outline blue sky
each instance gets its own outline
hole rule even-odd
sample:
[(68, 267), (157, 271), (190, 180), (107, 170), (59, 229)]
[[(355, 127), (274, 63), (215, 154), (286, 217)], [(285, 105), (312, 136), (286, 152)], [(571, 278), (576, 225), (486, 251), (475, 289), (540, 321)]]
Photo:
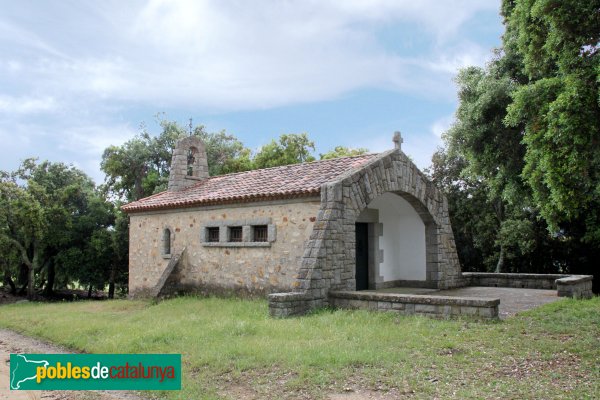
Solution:
[(99, 167), (103, 149), (111, 144), (119, 145), (136, 135), (143, 121), (150, 132), (159, 133), (154, 116), (164, 111), (167, 118), (187, 125), (189, 118), (211, 131), (227, 130), (254, 150), (285, 133), (308, 133), (320, 153), (340, 145), (380, 151), (391, 148), (393, 131), (400, 130), (404, 138), (403, 150), (421, 167), (426, 167), (437, 146), (441, 145), (440, 134), (451, 124), (457, 101), (453, 79), (459, 67), (486, 64), (493, 47), (499, 46), (503, 29), (498, 11), (501, 1), (481, 0), (440, 1), (436, 0), (298, 0), (244, 1), (240, 0), (60, 1), (0, 0), (0, 169), (13, 171), (27, 156), (72, 163), (90, 175), (98, 184), (104, 179)]

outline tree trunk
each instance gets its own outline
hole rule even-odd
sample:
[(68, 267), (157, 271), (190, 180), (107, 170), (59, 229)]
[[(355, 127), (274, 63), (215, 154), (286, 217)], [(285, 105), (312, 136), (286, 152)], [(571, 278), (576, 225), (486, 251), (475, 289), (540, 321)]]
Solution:
[(498, 273), (504, 273), (505, 256), (505, 252), (504, 247), (502, 244), (500, 250), (499, 258), (497, 263), (495, 272)]
[(34, 284), (33, 286), (34, 280), (34, 270), (33, 266), (28, 266), (29, 271), (28, 272), (28, 278), (27, 295), (28, 299), (33, 300), (34, 296)]
[[(497, 199), (494, 207), (499, 224), (497, 233), (496, 234), (496, 239), (500, 238), (500, 234), (505, 217), (504, 209), (504, 205), (501, 199)], [(505, 249), (503, 243), (500, 246), (500, 252), (498, 260), (495, 271), (497, 273), (503, 273), (505, 268)]]
[(140, 171), (136, 176), (134, 183), (134, 192), (135, 200), (138, 200), (144, 197), (143, 180), (145, 178), (147, 174), (147, 170), (146, 166), (141, 166)]
[(28, 279), (28, 297), (31, 301), (34, 297), (35, 288), (34, 284), (35, 272), (39, 264), (39, 255), (40, 257), (38, 246), (39, 248), (37, 241), (34, 241), (31, 246), (33, 255), (30, 263), (26, 262), (27, 266), (29, 270)]
[(19, 267), (19, 272), (17, 281), (20, 286), (21, 284), (21, 288), (19, 289), (17, 294), (21, 296), (25, 294), (26, 294), (27, 289), (29, 280), (28, 281), (28, 276), (29, 270), (27, 264), (23, 263), (21, 263)]
[(53, 294), (53, 288), (55, 280), (55, 267), (54, 263), (52, 259), (50, 259), (47, 265), (47, 283), (44, 290), (45, 295), (50, 296)]
[(88, 293), (87, 298), (90, 299), (92, 294), (92, 288), (93, 288), (91, 284), (90, 284), (88, 289)]
[(11, 295), (15, 295), (16, 293), (16, 286), (14, 282), (11, 277), (10, 273), (8, 269), (7, 268), (4, 272), (4, 275), (3, 280), (4, 284), (10, 286), (10, 293)]
[(18, 284), (23, 286), (23, 287), (27, 286), (28, 280), (28, 268), (26, 264), (24, 263), (20, 263), (19, 267), (19, 271), (17, 279)]
[(109, 285), (108, 296), (109, 300), (114, 298), (115, 284), (116, 268), (117, 270), (116, 264), (117, 263), (113, 262), (111, 268), (109, 279)]

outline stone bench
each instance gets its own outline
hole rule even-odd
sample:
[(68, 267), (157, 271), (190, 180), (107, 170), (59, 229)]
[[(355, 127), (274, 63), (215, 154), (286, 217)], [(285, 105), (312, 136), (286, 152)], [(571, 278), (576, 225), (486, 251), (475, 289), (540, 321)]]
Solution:
[(302, 292), (288, 292), (286, 293), (277, 293), (269, 294), (268, 297), (269, 312), (272, 317), (282, 318), (291, 316), (307, 314), (309, 305), (306, 294)]
[(490, 299), (470, 297), (458, 297), (423, 295), (413, 295), (390, 293), (339, 291), (329, 291), (329, 302), (331, 306), (347, 309), (362, 309), (380, 311), (388, 311), (408, 315), (416, 314), (421, 315), (446, 318), (456, 316), (467, 316), (488, 319), (498, 319), (498, 307), (501, 300), (496, 298)]
[(590, 298), (593, 296), (592, 289), (592, 284), (593, 276), (588, 275), (548, 274), (510, 273), (494, 273), (472, 272), (463, 272), (462, 276), (468, 286), (500, 287), (557, 290), (559, 297), (586, 298)]
[(559, 297), (569, 297), (579, 299), (585, 299), (593, 297), (592, 286), (593, 275), (573, 275), (556, 280), (557, 290)]

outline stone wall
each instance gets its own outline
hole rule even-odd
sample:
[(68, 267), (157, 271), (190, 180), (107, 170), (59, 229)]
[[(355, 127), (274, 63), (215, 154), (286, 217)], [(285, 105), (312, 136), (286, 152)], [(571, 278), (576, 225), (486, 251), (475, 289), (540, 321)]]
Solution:
[(593, 297), (592, 287), (593, 281), (593, 275), (573, 275), (556, 280), (557, 290), (559, 297), (569, 297), (577, 299), (587, 299)]
[(537, 289), (556, 289), (556, 280), (568, 276), (561, 274), (539, 274), (517, 273), (486, 273), (478, 272), (468, 273), (466, 272), (462, 274), (465, 280), (467, 286), (502, 287)]
[(469, 273), (464, 272), (463, 275), (466, 285), (471, 286), (500, 287), (557, 290), (559, 297), (586, 298), (590, 298), (593, 296), (592, 287), (593, 276), (589, 275), (546, 274), (510, 273), (483, 273), (479, 272)]
[[(320, 198), (235, 206), (203, 207), (195, 209), (168, 210), (131, 214), (130, 235), (130, 292), (145, 291), (156, 286), (164, 272), (171, 256), (179, 254), (187, 247), (186, 254), (169, 275), (167, 287), (174, 291), (194, 289), (213, 291), (241, 291), (256, 294), (271, 293), (275, 291), (293, 291), (294, 295), (271, 297), (272, 302), (291, 314), (327, 305), (329, 290), (354, 290), (356, 286), (355, 273), (355, 222), (367, 205), (385, 193), (392, 193), (405, 199), (421, 218), (425, 226), (426, 268), (425, 274), (428, 287), (447, 288), (461, 286), (463, 282), (449, 219), (447, 203), (443, 195), (399, 149), (383, 153), (368, 163), (322, 186)], [(188, 148), (198, 149), (197, 155), (203, 154), (203, 145), (191, 136), (178, 142), (173, 156), (174, 168), (169, 184), (171, 190), (183, 189), (191, 180), (206, 178), (205, 157), (200, 155), (193, 163), (194, 176), (185, 176)], [(251, 233), (250, 221), (258, 221), (268, 226), (270, 240), (265, 243), (226, 243), (227, 228), (238, 224), (244, 229), (238, 234), (246, 239)], [(218, 228), (218, 243), (208, 243), (209, 234)]]
[(175, 254), (170, 258), (166, 267), (153, 287), (143, 287), (129, 293), (129, 298), (155, 298), (159, 296), (163, 296), (170, 293), (173, 288), (175, 276), (179, 274), (172, 273), (177, 269), (182, 267), (179, 266), (186, 260), (186, 249), (184, 248), (180, 254)]
[(464, 285), (449, 219), (447, 201), (443, 195), (408, 158), (401, 150), (393, 150), (382, 154), (377, 158), (366, 165), (349, 172), (336, 181), (323, 185), (321, 189), (321, 206), (302, 259), (302, 266), (297, 280), (294, 284), (295, 291), (305, 293), (308, 310), (328, 304), (328, 290), (354, 290), (356, 286), (355, 275), (355, 223), (357, 218), (370, 202), (384, 193), (391, 192), (403, 197), (412, 205), (424, 221), (426, 228), (426, 279), (431, 287), (442, 288), (452, 288)]
[[(306, 241), (312, 231), (320, 205), (318, 198), (256, 203), (234, 206), (171, 210), (130, 214), (130, 237), (129, 286), (130, 294), (149, 292), (157, 285), (172, 257), (179, 255), (187, 247), (184, 257), (174, 270), (166, 285), (174, 291), (197, 290), (211, 292), (224, 292), (232, 291), (260, 295), (277, 291), (292, 291), (301, 262)], [(258, 221), (269, 225), (273, 241), (265, 243), (206, 243), (205, 228), (209, 226), (245, 225), (246, 221)], [(171, 233), (171, 254), (163, 254), (163, 232), (167, 228)]]
[(494, 319), (498, 318), (499, 299), (465, 298), (442, 296), (430, 296), (369, 292), (332, 291), (329, 295), (329, 301), (332, 306), (347, 309), (360, 309), (395, 312), (405, 315), (421, 315), (447, 318), (461, 316), (489, 319)]
[(299, 315), (302, 315), (309, 311), (309, 305), (306, 297), (304, 293), (297, 293), (291, 292), (289, 293), (275, 293), (269, 295), (269, 312), (272, 317), (287, 317)]

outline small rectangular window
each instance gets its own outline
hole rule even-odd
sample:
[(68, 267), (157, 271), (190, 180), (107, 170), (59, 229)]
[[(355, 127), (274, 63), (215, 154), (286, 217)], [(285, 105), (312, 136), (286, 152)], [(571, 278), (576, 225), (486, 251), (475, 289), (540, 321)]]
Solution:
[(210, 242), (219, 242), (219, 227), (211, 227), (207, 228), (207, 241)]
[(163, 232), (163, 255), (167, 255), (167, 256), (171, 254), (171, 233), (170, 229), (166, 228)]
[(267, 242), (268, 240), (268, 229), (267, 225), (255, 225), (257, 226), (253, 226), (253, 241), (256, 242)]
[(240, 226), (236, 226), (234, 227), (230, 227), (229, 230), (229, 242), (242, 242), (242, 227)]

